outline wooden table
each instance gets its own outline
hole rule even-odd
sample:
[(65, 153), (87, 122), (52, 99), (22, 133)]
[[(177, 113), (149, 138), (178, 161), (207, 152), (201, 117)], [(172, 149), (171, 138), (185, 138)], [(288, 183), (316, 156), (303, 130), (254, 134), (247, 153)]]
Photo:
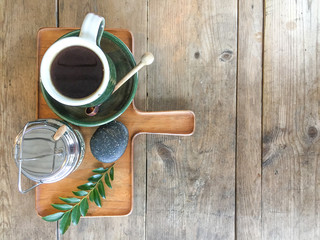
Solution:
[(108, 1), (70, 0), (48, 1), (5, 0), (0, 2), (1, 92), (0, 170), (1, 180), (0, 239), (55, 239), (55, 224), (45, 222), (36, 215), (34, 208), (34, 192), (24, 195), (17, 191), (17, 168), (12, 158), (12, 145), (15, 137), (27, 121), (34, 120), (36, 115), (37, 87), (36, 56), (36, 34), (40, 27), (79, 27), (87, 11), (105, 16), (108, 28), (126, 28), (131, 30), (135, 38), (135, 55), (137, 59), (147, 50), (153, 52), (156, 60), (153, 65), (141, 71), (138, 90), (135, 101), (139, 109), (147, 111), (189, 109), (195, 111), (197, 122), (196, 133), (191, 137), (161, 136), (141, 136), (137, 138), (134, 150), (134, 205), (132, 214), (127, 217), (82, 219), (77, 227), (71, 226), (63, 239), (257, 239), (320, 239), (319, 149), (320, 47), (320, 1), (233, 0), (199, 1), (194, 0), (172, 1)]

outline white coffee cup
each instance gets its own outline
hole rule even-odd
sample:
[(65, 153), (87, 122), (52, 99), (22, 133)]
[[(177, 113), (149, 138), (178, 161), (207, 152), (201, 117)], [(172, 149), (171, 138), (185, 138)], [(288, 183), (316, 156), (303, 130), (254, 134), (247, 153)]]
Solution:
[[(45, 53), (42, 59), (40, 69), (40, 80), (46, 92), (57, 101), (65, 105), (86, 107), (99, 105), (107, 99), (112, 93), (115, 84), (116, 83), (109, 78), (115, 79), (115, 76), (110, 76), (110, 67), (113, 63), (107, 57), (99, 46), (105, 24), (104, 18), (89, 12), (86, 16), (81, 27), (79, 37), (67, 37), (59, 39), (52, 45), (48, 49)], [(100, 60), (102, 64), (102, 79), (101, 83), (95, 91), (89, 95), (79, 98), (72, 98), (61, 93), (55, 86), (52, 80), (51, 73), (51, 68), (52, 64), (59, 53), (68, 48), (77, 46), (83, 47), (92, 51)], [(116, 74), (113, 70), (111, 74)]]

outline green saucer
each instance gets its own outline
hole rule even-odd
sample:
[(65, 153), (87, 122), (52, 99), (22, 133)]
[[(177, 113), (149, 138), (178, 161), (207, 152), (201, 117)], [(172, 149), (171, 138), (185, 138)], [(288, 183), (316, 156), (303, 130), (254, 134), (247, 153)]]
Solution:
[[(51, 97), (45, 90), (40, 81), (41, 90), (46, 101), (51, 110), (64, 120), (78, 126), (91, 127), (99, 126), (107, 123), (119, 117), (128, 107), (132, 101), (136, 92), (138, 83), (138, 74), (136, 74), (129, 80), (106, 101), (99, 107), (99, 112), (94, 116), (90, 117), (85, 114), (85, 108), (63, 105)], [(115, 66), (116, 69), (117, 83), (136, 65), (133, 55), (125, 44), (118, 38), (108, 32), (104, 31), (100, 44), (101, 49), (111, 58)], [(76, 30), (65, 35), (62, 37), (78, 36), (80, 31)]]

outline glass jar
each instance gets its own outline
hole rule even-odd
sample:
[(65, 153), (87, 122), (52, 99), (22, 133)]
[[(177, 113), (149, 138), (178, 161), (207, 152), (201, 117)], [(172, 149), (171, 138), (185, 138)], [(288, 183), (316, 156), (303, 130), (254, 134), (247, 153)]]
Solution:
[[(80, 132), (72, 128), (66, 123), (62, 121), (54, 119), (41, 119), (27, 123), (23, 129), (18, 135), (15, 140), (14, 149), (14, 158), (19, 170), (18, 188), (21, 193), (25, 193), (38, 186), (44, 183), (51, 183), (56, 182), (64, 178), (77, 169), (77, 168), (81, 163), (84, 156), (85, 146), (83, 138)], [(37, 183), (26, 190), (22, 190), (21, 183), (21, 173), (26, 177)], [(62, 135), (57, 138), (54, 137), (58, 130), (63, 128), (64, 125)]]

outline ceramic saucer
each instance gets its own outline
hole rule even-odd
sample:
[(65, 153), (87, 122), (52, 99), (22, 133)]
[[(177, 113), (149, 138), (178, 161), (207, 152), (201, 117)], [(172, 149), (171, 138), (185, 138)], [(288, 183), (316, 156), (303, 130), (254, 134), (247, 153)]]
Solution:
[[(94, 116), (90, 117), (85, 114), (85, 108), (72, 106), (63, 105), (51, 97), (45, 90), (40, 82), (40, 85), (42, 93), (48, 105), (54, 113), (66, 121), (78, 126), (92, 127), (105, 124), (119, 117), (128, 107), (132, 101), (136, 92), (138, 83), (138, 74), (136, 74), (129, 80), (105, 102), (99, 107), (99, 112)], [(116, 68), (117, 82), (119, 82), (136, 64), (133, 55), (125, 44), (121, 40), (110, 33), (104, 31), (100, 44), (101, 49), (111, 58)], [(63, 37), (75, 36), (79, 36), (79, 30), (64, 35)]]

